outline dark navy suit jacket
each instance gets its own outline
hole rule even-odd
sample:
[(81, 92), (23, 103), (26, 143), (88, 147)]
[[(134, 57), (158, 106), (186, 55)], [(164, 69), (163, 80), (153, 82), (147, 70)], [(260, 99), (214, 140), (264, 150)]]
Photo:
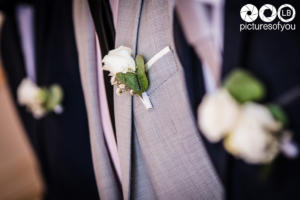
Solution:
[[(240, 32), (240, 24), (244, 23), (240, 16), (240, 10), (246, 3), (251, 3), (259, 8), (266, 3), (272, 3), (276, 8), (285, 3), (289, 3), (293, 5), (297, 12), (297, 5), (295, 2), (277, 1), (239, 1), (227, 0), (225, 4), (225, 21), (224, 46), (222, 72), (222, 79), (235, 68), (240, 67), (250, 71), (258, 78), (264, 82), (267, 88), (267, 97), (264, 102), (274, 102), (283, 95), (289, 93), (295, 88), (300, 88), (300, 53), (299, 30), (293, 31), (246, 31)], [(269, 199), (273, 200), (282, 199), (300, 199), (299, 187), (300, 183), (300, 158), (293, 160), (288, 159), (280, 155), (274, 162), (268, 177), (262, 178), (261, 174), (264, 166), (256, 165), (250, 165), (241, 160), (236, 159), (225, 152), (222, 143), (214, 144), (210, 143), (203, 137), (204, 143), (218, 174), (223, 182), (226, 190), (226, 198), (231, 200), (260, 199), (264, 200)], [(176, 49), (180, 60), (184, 69), (191, 106), (194, 112), (195, 118), (197, 118), (197, 109), (205, 92), (200, 60), (195, 53), (192, 47), (187, 43), (177, 16), (175, 13), (174, 30), (174, 34)], [(289, 129), (293, 130), (295, 140), (300, 145), (300, 98), (296, 98), (290, 102), (282, 106), (289, 116)], [(293, 23), (299, 26), (297, 15)], [(257, 23), (261, 22), (258, 18)]]

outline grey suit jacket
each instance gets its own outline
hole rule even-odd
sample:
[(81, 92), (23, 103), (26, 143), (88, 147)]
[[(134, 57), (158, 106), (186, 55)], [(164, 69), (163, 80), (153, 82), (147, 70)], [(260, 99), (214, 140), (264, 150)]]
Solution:
[(168, 0), (120, 0), (116, 36), (116, 47), (123, 45), (132, 48), (134, 53), (143, 55), (146, 61), (166, 46), (168, 46), (173, 50), (161, 58), (148, 71), (150, 86), (147, 92), (153, 105), (153, 110), (147, 110), (138, 98), (125, 94), (114, 97), (116, 130), (122, 175), (121, 180), (122, 192), (118, 189), (118, 183), (109, 161), (109, 157), (101, 129), (99, 107), (97, 99), (97, 79), (96, 75), (94, 30), (88, 8), (87, 0), (75, 0), (74, 5), (74, 19), (79, 58), (82, 83), (84, 91), (89, 120), (93, 158), (100, 197), (104, 199), (118, 199), (123, 193), (123, 199), (167, 199), (177, 200), (186, 199), (223, 199), (224, 190), (207, 153), (199, 133), (189, 105), (183, 70), (175, 51), (172, 31), (173, 15), (173, 5)]
[(167, 45), (173, 50), (157, 61), (148, 72), (150, 86), (147, 92), (153, 105), (153, 110), (147, 110), (138, 98), (125, 94), (120, 97), (115, 95), (115, 111), (118, 146), (120, 156), (122, 172), (122, 184), (124, 199), (222, 199), (224, 195), (223, 188), (207, 153), (198, 131), (189, 103), (184, 77), (184, 73), (175, 51), (172, 29), (173, 25), (173, 6), (170, 0), (120, 0), (116, 38), (116, 47), (123, 45), (132, 48), (135, 54), (142, 54), (147, 61)]

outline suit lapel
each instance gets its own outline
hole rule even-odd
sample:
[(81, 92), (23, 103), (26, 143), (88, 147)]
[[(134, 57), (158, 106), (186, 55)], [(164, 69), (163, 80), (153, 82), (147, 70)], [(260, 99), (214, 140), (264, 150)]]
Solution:
[[(106, 55), (108, 51), (114, 48), (115, 40), (115, 32), (114, 27), (110, 5), (109, 1), (97, 0), (89, 0), (89, 8), (90, 8), (98, 38), (98, 42), (100, 43), (101, 49), (101, 54), (102, 56)], [(109, 110), (109, 111), (114, 132), (115, 132), (114, 112), (113, 99), (113, 85), (112, 87), (110, 80), (109, 73), (108, 71), (104, 71), (104, 77), (106, 93)]]
[[(119, 150), (121, 168), (122, 176), (122, 187), (123, 191), (124, 199), (130, 199), (130, 188), (131, 166), (132, 144), (132, 97), (128, 94), (124, 94), (120, 96), (114, 96), (115, 119), (116, 123), (116, 130), (118, 146), (118, 152)], [(142, 0), (133, 0), (131, 1), (119, 1), (119, 8), (117, 28), (116, 39), (116, 47), (121, 45), (129, 47), (133, 49), (133, 55), (136, 54), (138, 34), (139, 20), (142, 7)]]
[(100, 114), (100, 108), (98, 98), (98, 89), (97, 70), (98, 68), (96, 60), (96, 44), (95, 31), (92, 18), (90, 12), (87, 0), (78, 0), (73, 2), (74, 21), (75, 33), (77, 45), (79, 59), (81, 79), (85, 98), (89, 121), (90, 137), (92, 152), (93, 163), (95, 172), (98, 189), (101, 199), (106, 199), (110, 200), (121, 199), (121, 192), (116, 174), (113, 168), (103, 133), (102, 128)]

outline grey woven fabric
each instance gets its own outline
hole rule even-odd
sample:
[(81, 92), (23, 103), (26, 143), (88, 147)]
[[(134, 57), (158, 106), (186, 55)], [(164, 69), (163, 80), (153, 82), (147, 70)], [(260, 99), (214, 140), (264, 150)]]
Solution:
[(166, 46), (170, 46), (172, 50), (153, 65), (148, 72), (150, 86), (147, 92), (153, 105), (153, 110), (147, 110), (138, 98), (125, 94), (115, 97), (115, 111), (118, 146), (122, 171), (122, 184), (124, 199), (170, 199), (174, 200), (185, 199), (223, 199), (224, 190), (207, 153), (199, 133), (190, 108), (182, 67), (175, 52), (172, 29), (173, 17), (173, 4), (166, 0), (120, 0), (116, 39), (116, 47), (123, 45), (132, 48), (134, 52), (142, 55), (148, 60)]

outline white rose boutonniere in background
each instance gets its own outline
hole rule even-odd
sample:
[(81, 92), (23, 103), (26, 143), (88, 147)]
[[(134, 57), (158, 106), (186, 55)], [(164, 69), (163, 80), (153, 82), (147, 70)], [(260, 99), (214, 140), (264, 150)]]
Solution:
[(218, 142), (224, 139), (224, 145), (226, 150), (237, 158), (240, 158), (249, 163), (256, 164), (265, 164), (269, 163), (281, 152), (289, 158), (295, 158), (298, 154), (298, 148), (296, 144), (291, 141), (291, 132), (284, 129), (287, 123), (287, 116), (279, 105), (273, 104), (261, 105), (253, 101), (261, 101), (265, 95), (265, 88), (263, 84), (249, 73), (243, 70), (237, 69), (231, 73), (225, 81), (224, 86), (212, 94), (207, 94), (200, 105), (198, 111), (199, 128), (210, 142)]
[(45, 88), (41, 88), (39, 87), (33, 82), (29, 79), (28, 78), (24, 78), (19, 86), (17, 90), (17, 99), (18, 103), (22, 106), (26, 106), (27, 109), (33, 114), (34, 118), (39, 119), (49, 112), (53, 111), (57, 114), (59, 114), (63, 112), (63, 108), (61, 105), (63, 98), (63, 93), (61, 87), (57, 85), (52, 85), (49, 89)]
[(45, 111), (43, 107), (42, 106), (43, 98), (42, 94), (36, 84), (34, 83), (29, 79), (23, 79), (20, 85), (17, 90), (17, 99), (19, 104), (23, 106), (26, 106), (29, 111), (33, 114), (35, 118), (41, 118), (45, 113)]
[(132, 56), (132, 50), (127, 47), (121, 46), (113, 50), (109, 51), (108, 55), (104, 56), (103, 61), (104, 65), (102, 69), (110, 72), (109, 74), (111, 77), (111, 84), (117, 86), (116, 93), (119, 95), (125, 92), (129, 92), (132, 95), (138, 95), (144, 104), (147, 109), (151, 109), (152, 105), (146, 92), (149, 86), (148, 78), (147, 78), (145, 65), (143, 57), (141, 55), (137, 55), (134, 60)]
[(276, 137), (276, 133), (281, 129), (280, 123), (275, 120), (269, 111), (266, 107), (259, 104), (253, 103), (247, 103), (242, 106), (240, 115), (236, 125), (231, 131), (229, 135), (225, 139), (225, 147), (227, 151), (240, 158), (242, 158), (246, 161), (250, 163), (264, 163), (272, 161), (275, 157), (279, 151), (279, 142)]
[(224, 138), (225, 134), (231, 131), (235, 124), (237, 119), (239, 116), (239, 112), (240, 108), (238, 104), (228, 92), (224, 89), (220, 89), (218, 92), (211, 94), (206, 95), (203, 99), (202, 103), (199, 110), (199, 119), (201, 119), (199, 123), (204, 135), (212, 142), (218, 142)]

